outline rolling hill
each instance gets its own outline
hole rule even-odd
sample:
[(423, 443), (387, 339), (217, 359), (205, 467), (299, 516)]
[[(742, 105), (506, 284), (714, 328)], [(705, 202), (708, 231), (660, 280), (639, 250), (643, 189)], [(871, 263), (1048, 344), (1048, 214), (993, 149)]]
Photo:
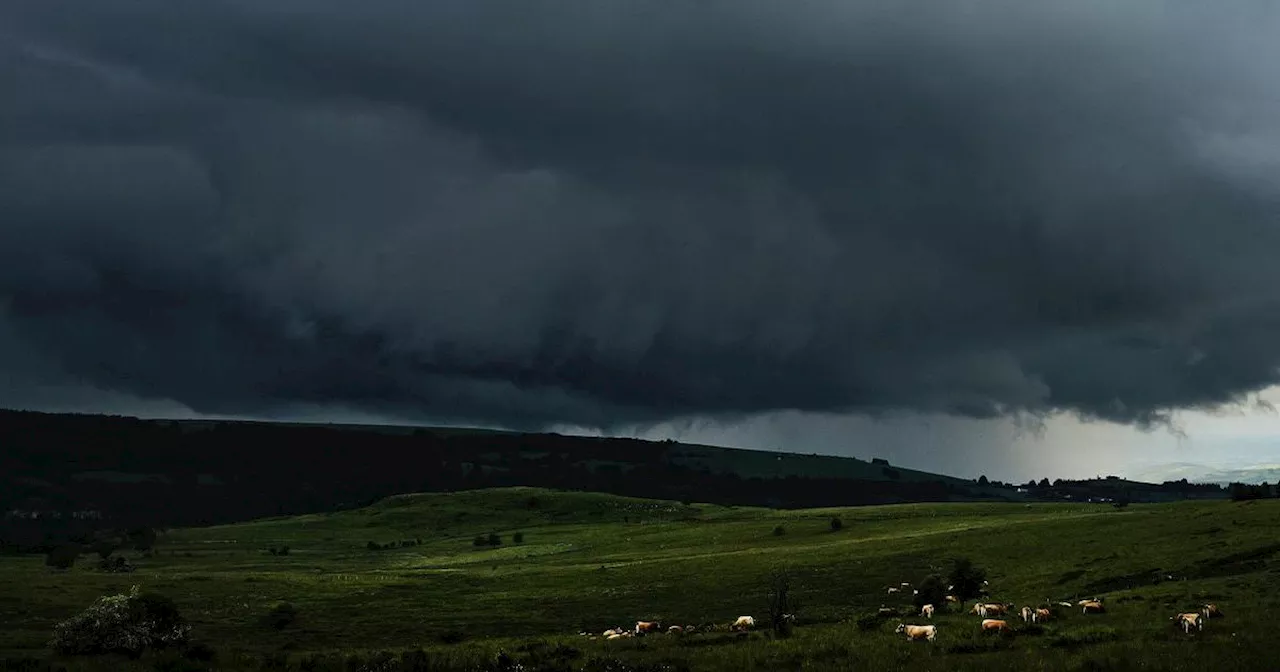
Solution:
[[(1203, 501), (1115, 508), (1096, 504), (934, 503), (784, 511), (522, 488), (395, 496), (360, 509), (168, 531), (148, 558), (126, 551), (138, 570), (124, 575), (95, 571), (88, 557), (68, 572), (49, 571), (37, 556), (0, 556), (0, 656), (42, 659), (51, 627), (103, 596), (136, 584), (172, 597), (202, 640), (217, 651), (217, 669), (401, 669), (348, 666), (348, 660), (396, 660), (402, 650), (422, 648), (437, 669), (611, 670), (1125, 670), (1272, 669), (1269, 611), (1280, 582), (1280, 501)], [(927, 622), (911, 613), (910, 593), (886, 594), (886, 588), (947, 571), (953, 558), (964, 556), (988, 571), (990, 599), (1020, 605), (1098, 595), (1106, 599), (1107, 614), (1087, 616), (1059, 607), (1055, 620), (1002, 637), (982, 637), (976, 616), (953, 612), (937, 615), (938, 641), (911, 643), (892, 632), (897, 621)], [(609, 642), (577, 635), (650, 618), (669, 623), (724, 624), (743, 614), (765, 616), (771, 571), (789, 573), (799, 621), (794, 638), (719, 632)], [(1190, 636), (1173, 627), (1168, 617), (1207, 601), (1219, 603), (1227, 617)], [(58, 659), (72, 669), (158, 669), (176, 654), (162, 654), (133, 663), (119, 659)], [(263, 618), (281, 600), (296, 606), (297, 620), (279, 629), (264, 625)], [(502, 652), (524, 667), (477, 667)], [(879, 621), (872, 614), (884, 604), (899, 614)], [(500, 545), (475, 544), (493, 534)]]

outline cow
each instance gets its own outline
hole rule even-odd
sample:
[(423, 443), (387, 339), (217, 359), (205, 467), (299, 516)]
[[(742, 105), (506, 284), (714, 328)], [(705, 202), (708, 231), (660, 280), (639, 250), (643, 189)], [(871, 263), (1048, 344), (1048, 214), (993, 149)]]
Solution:
[(927, 640), (931, 642), (936, 639), (937, 625), (907, 625), (899, 622), (894, 633), (905, 634), (909, 640), (919, 641), (920, 640)]
[(625, 631), (621, 628), (611, 628), (600, 634), (604, 637), (609, 637), (616, 634), (620, 634)]
[(1032, 621), (1034, 616), (1034, 612), (1030, 606), (1024, 606), (1020, 611), (1020, 616), (1024, 622), (1024, 623), (1028, 623)]
[(629, 633), (613, 633), (606, 636), (606, 640), (614, 640), (619, 639), (625, 637)]
[(660, 632), (660, 624), (656, 621), (651, 622), (641, 621), (637, 621), (635, 627), (634, 634), (639, 635)]
[(1077, 602), (1076, 606), (1083, 606), (1087, 603), (1095, 602), (1100, 603), (1103, 601), (1102, 598), (1094, 597), (1092, 598), (1088, 598), (1082, 599)]
[(882, 606), (877, 611), (877, 615), (882, 617), (887, 616), (891, 616), (894, 614), (894, 610), (890, 608)]
[(1032, 615), (1032, 622), (1037, 623), (1049, 620), (1052, 618), (1052, 612), (1047, 608), (1036, 608)]
[(667, 628), (667, 634), (680, 634), (684, 632), (684, 627), (677, 625), (672, 625)]
[(755, 627), (755, 622), (753, 616), (739, 616), (731, 626), (731, 630), (745, 630)]
[(696, 625), (687, 625), (683, 627), (685, 633), (695, 633), (699, 630)]
[(985, 618), (991, 616), (1005, 615), (1014, 605), (1010, 604), (980, 603), (979, 615)]
[(974, 604), (972, 608), (970, 609), (970, 613), (976, 615), (983, 615), (984, 604), (980, 602)]
[(1192, 628), (1199, 630), (1203, 630), (1203, 625), (1202, 614), (1198, 612), (1190, 612), (1186, 613), (1180, 613), (1174, 616), (1169, 619), (1184, 630), (1184, 632), (1189, 634)]
[(1079, 605), (1073, 605), (1071, 602), (1061, 601), (1056, 604), (1059, 606), (1067, 608), (1072, 608), (1076, 606), (1081, 606)]
[(982, 632), (993, 632), (1003, 634), (1012, 632), (1012, 630), (1008, 624), (1007, 621), (999, 619), (984, 619), (981, 624)]
[(908, 582), (901, 582), (900, 585), (901, 588), (907, 588), (911, 586), (912, 585)]
[(900, 592), (900, 589), (895, 587), (890, 587), (888, 588), (887, 589), (887, 594), (892, 594)]
[(1201, 611), (1206, 619), (1217, 618), (1223, 617), (1223, 615), (1216, 604), (1203, 604)]
[(950, 594), (945, 597), (946, 602), (951, 603), (958, 603), (959, 601), (958, 597)]
[(922, 607), (920, 615), (932, 619), (935, 612), (935, 606), (931, 604), (927, 604)]
[(1082, 605), (1082, 614), (1097, 613), (1105, 613), (1105, 608), (1101, 601), (1085, 601)]
[(783, 614), (781, 618), (782, 622), (789, 624), (794, 625), (796, 621), (796, 615), (789, 613)]

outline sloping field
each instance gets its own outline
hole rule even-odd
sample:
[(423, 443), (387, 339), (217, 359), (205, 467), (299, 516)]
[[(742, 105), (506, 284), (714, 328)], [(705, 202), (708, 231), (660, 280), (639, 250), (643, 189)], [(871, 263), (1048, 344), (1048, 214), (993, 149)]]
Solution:
[[(792, 511), (693, 505), (592, 494), (512, 488), (391, 498), (366, 509), (169, 532), (133, 574), (98, 573), (88, 555), (70, 572), (52, 572), (37, 557), (0, 557), (0, 656), (43, 656), (52, 626), (109, 593), (125, 592), (133, 584), (169, 595), (194, 626), (195, 636), (219, 650), (211, 669), (256, 669), (262, 655), (284, 655), (296, 665), (310, 652), (421, 648), (456, 660), (490, 659), (500, 650), (540, 661), (555, 652), (558, 667), (525, 669), (580, 669), (601, 656), (635, 665), (662, 662), (695, 670), (891, 670), (1280, 669), (1272, 648), (1268, 610), (1280, 605), (1280, 501), (1204, 502), (1129, 506), (1046, 504), (930, 504)], [(976, 615), (940, 614), (937, 642), (909, 642), (892, 631), (899, 618), (862, 630), (854, 622), (882, 605), (907, 607), (911, 593), (887, 595), (885, 587), (947, 570), (960, 555), (987, 569), (992, 600), (1027, 605), (1102, 594), (1109, 613), (1089, 616), (1059, 608), (1059, 619), (1009, 637), (982, 637)], [(799, 604), (796, 636), (786, 640), (719, 633), (606, 642), (576, 635), (655, 618), (667, 624), (727, 623), (743, 613), (765, 620), (769, 572), (777, 567), (791, 571)], [(1188, 636), (1172, 626), (1168, 617), (1206, 601), (1216, 602), (1227, 616)], [(259, 622), (277, 600), (295, 604), (299, 619), (280, 631)], [(62, 660), (70, 669), (153, 669), (142, 662)], [(500, 534), (502, 546), (474, 546), (476, 535)], [(404, 547), (370, 551), (368, 543), (421, 542)], [(266, 548), (288, 545), (289, 555), (270, 555)], [(843, 520), (843, 530), (831, 531), (831, 517)]]

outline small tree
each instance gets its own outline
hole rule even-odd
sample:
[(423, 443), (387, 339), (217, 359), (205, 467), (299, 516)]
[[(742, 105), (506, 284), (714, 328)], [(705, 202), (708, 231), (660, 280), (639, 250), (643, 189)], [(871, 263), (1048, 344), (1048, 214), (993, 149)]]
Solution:
[(488, 538), (484, 535), (477, 535), (473, 540), (473, 545), (477, 547), (482, 547), (488, 545)]
[(768, 610), (770, 626), (776, 636), (784, 638), (791, 636), (793, 614), (797, 607), (791, 595), (792, 577), (786, 569), (775, 569), (770, 573), (768, 596)]
[(487, 538), (487, 544), (491, 546), (498, 546), (502, 543), (500, 535), (494, 533), (490, 533)]
[(46, 556), (45, 564), (51, 568), (67, 570), (73, 567), (79, 555), (80, 550), (78, 546), (71, 544), (63, 544), (53, 548)]
[(512, 535), (512, 542), (516, 544), (521, 544), (524, 540), (524, 536), (522, 532), (517, 532)]
[(918, 585), (913, 600), (915, 606), (918, 610), (925, 605), (931, 604), (940, 609), (946, 604), (946, 584), (942, 577), (936, 574), (931, 574), (923, 579)]
[(838, 517), (833, 517), (830, 522), (830, 528), (832, 532), (840, 531), (843, 527), (843, 521)]
[(978, 484), (984, 486), (989, 485), (989, 481), (985, 475), (981, 475), (979, 479), (978, 480)]
[(781, 536), (785, 535), (785, 529), (783, 525), (779, 525), (774, 527), (772, 532), (773, 536)]
[(968, 558), (961, 557), (954, 560), (948, 579), (953, 588), (954, 593), (961, 602), (976, 598), (980, 595), (986, 579), (986, 570), (975, 566)]

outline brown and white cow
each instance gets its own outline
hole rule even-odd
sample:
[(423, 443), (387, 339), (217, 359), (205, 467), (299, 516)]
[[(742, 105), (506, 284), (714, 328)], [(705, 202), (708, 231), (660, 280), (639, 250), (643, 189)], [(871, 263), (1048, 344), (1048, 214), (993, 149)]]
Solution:
[(935, 612), (935, 607), (931, 604), (927, 604), (922, 607), (920, 615), (930, 619), (932, 619)]
[(651, 622), (643, 621), (637, 621), (634, 632), (637, 635), (656, 633), (661, 631), (660, 623), (656, 621)]
[(1105, 607), (1101, 601), (1084, 601), (1081, 605), (1083, 614), (1098, 613), (1105, 613)]
[(999, 619), (984, 619), (981, 624), (982, 632), (1011, 633), (1012, 629), (1005, 620)]
[(1207, 603), (1203, 605), (1201, 611), (1207, 619), (1212, 618), (1221, 618), (1223, 615), (1216, 604)]
[(1024, 606), (1020, 611), (1020, 616), (1025, 623), (1029, 623), (1033, 620), (1034, 612), (1032, 608), (1028, 606)]
[(739, 616), (731, 626), (731, 630), (747, 630), (752, 628), (756, 625), (753, 616)]
[(1197, 630), (1203, 630), (1203, 623), (1202, 614), (1198, 612), (1188, 612), (1186, 613), (1180, 613), (1170, 618), (1170, 620), (1183, 629), (1185, 633), (1189, 633), (1193, 628)]
[(909, 640), (922, 640), (935, 641), (937, 632), (937, 626), (933, 625), (908, 625), (901, 623), (895, 628), (895, 633), (905, 634)]
[(1032, 615), (1032, 622), (1038, 623), (1052, 619), (1052, 612), (1047, 608), (1036, 608)]

